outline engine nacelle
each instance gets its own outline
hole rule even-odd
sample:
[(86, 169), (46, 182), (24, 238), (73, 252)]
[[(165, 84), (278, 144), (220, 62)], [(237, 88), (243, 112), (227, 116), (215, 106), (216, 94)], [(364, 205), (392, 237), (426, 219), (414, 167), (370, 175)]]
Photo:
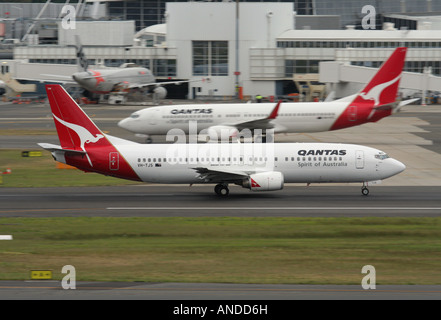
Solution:
[(207, 132), (210, 139), (219, 140), (229, 139), (231, 137), (235, 137), (238, 133), (239, 132), (237, 128), (230, 126), (220, 125), (218, 126), (213, 126), (208, 128)]
[(163, 87), (159, 86), (160, 87), (156, 87), (153, 91), (156, 96), (156, 98), (160, 100), (165, 98), (167, 94), (167, 90)]
[(258, 173), (250, 175), (248, 179), (244, 180), (242, 186), (249, 189), (253, 191), (273, 191), (283, 189), (284, 183), (284, 178), (282, 172), (277, 172), (271, 171), (273, 172), (266, 172)]

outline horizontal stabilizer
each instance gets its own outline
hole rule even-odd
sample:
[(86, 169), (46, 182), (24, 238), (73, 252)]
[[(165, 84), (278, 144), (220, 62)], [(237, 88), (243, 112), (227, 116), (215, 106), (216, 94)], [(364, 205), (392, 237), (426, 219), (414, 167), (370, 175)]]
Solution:
[(81, 150), (63, 149), (61, 146), (47, 143), (38, 143), (39, 146), (48, 151), (52, 152), (56, 151), (70, 153), (82, 154), (86, 154), (86, 152)]
[(411, 104), (421, 99), (422, 98), (412, 98), (414, 99), (410, 99), (402, 101), (399, 103), (397, 108), (398, 110), (402, 108), (401, 107)]
[(338, 99), (332, 101), (336, 102), (349, 102), (354, 100), (354, 99), (357, 95), (358, 94), (355, 94), (345, 97)]

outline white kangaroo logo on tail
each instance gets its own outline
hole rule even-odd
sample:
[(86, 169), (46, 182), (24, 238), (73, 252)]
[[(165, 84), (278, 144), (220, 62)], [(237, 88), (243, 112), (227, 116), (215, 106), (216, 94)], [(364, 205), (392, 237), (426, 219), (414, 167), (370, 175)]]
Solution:
[(375, 106), (379, 105), (380, 101), (379, 100), (380, 96), (384, 89), (388, 87), (400, 79), (401, 75), (401, 74), (395, 78), (387, 82), (378, 85), (370, 89), (369, 92), (365, 93), (365, 92), (360, 93), (360, 96), (365, 100), (374, 100), (375, 104), (373, 105)]
[(85, 143), (95, 143), (101, 139), (105, 137), (101, 134), (97, 134), (96, 137), (94, 136), (86, 129), (85, 128), (75, 124), (69, 123), (59, 118), (53, 114), (53, 116), (57, 121), (76, 132), (80, 139), (81, 145), (81, 149), (86, 152), (86, 155), (90, 165), (93, 167), (92, 163), (88, 155), (86, 150), (84, 148)]

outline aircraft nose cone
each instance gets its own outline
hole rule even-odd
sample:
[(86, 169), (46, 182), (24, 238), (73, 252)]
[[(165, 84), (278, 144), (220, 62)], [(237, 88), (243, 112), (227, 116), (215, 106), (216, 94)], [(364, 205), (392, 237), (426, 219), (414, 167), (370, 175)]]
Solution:
[(395, 160), (395, 164), (394, 165), (397, 171), (397, 174), (400, 173), (406, 169), (406, 166), (401, 162), (397, 160)]
[(403, 163), (397, 160), (393, 159), (387, 159), (390, 160), (386, 162), (386, 169), (387, 173), (391, 176), (398, 174), (404, 171), (406, 167)]
[(79, 84), (81, 85), (83, 81), (82, 81), (83, 79), (81, 78), (79, 74), (76, 73), (72, 75), (73, 80)]
[(118, 126), (124, 129), (128, 130), (128, 125), (127, 127), (128, 119), (126, 118), (124, 119), (123, 119), (118, 122)]
[(77, 72), (72, 75), (73, 80), (77, 82), (77, 83), (84, 84), (87, 78), (90, 77), (90, 74), (86, 72)]

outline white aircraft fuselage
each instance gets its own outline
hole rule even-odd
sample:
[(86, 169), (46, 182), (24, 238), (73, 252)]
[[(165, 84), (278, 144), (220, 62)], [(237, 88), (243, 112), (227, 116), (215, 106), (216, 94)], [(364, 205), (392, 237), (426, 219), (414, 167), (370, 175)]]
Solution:
[[(275, 103), (249, 103), (239, 104), (181, 105), (153, 107), (143, 109), (135, 112), (129, 117), (120, 121), (118, 125), (123, 128), (134, 133), (150, 135), (166, 135), (171, 128), (183, 130), (187, 135), (189, 132), (189, 123), (196, 121), (198, 130), (206, 129), (217, 126), (235, 127), (239, 121), (255, 121), (267, 116), (274, 109)], [(340, 129), (336, 121), (346, 109), (348, 102), (337, 102), (309, 103), (281, 103), (277, 118), (270, 121), (275, 133), (294, 132), (316, 132)], [(359, 114), (354, 110), (346, 120), (348, 126), (357, 125), (365, 115)], [(380, 112), (376, 115), (386, 116), (387, 111)], [(376, 116), (373, 120), (378, 120)]]
[(75, 73), (72, 75), (73, 79), (85, 89), (91, 92), (101, 94), (107, 94), (114, 91), (120, 91), (127, 90), (131, 84), (137, 84), (141, 86), (145, 84), (151, 84), (155, 82), (155, 78), (149, 69), (138, 67), (131, 67), (129, 68), (120, 68), (98, 69), (93, 70), (89, 69), (85, 71)]
[[(281, 172), (283, 179), (280, 190), (284, 183), (366, 182), (376, 181), (388, 178), (399, 173), (406, 168), (402, 163), (389, 157), (380, 150), (364, 146), (347, 144), (297, 143), (229, 144), (225, 143), (205, 144), (155, 144), (149, 145), (139, 144), (133, 145), (129, 144), (119, 145), (115, 143), (115, 147), (134, 170), (138, 177), (145, 182), (189, 184), (220, 182), (216, 180), (212, 181), (209, 177), (205, 178), (198, 168), (203, 168), (209, 171), (236, 173), (248, 172), (250, 175), (267, 172)], [(248, 178), (239, 177), (225, 180), (241, 183)]]
[(189, 121), (197, 121), (198, 130), (208, 129), (208, 133), (213, 132), (218, 134), (223, 130), (229, 130), (232, 136), (237, 135), (243, 129), (273, 129), (275, 133), (322, 132), (356, 126), (369, 122), (375, 122), (396, 112), (405, 102), (398, 103), (397, 99), (398, 89), (407, 50), (406, 48), (397, 48), (360, 92), (356, 94), (338, 100), (327, 102), (295, 103), (291, 102), (267, 103), (223, 104), (207, 104), (154, 107), (136, 111), (129, 117), (120, 121), (119, 126), (134, 133), (148, 135), (166, 135), (170, 129), (179, 129), (188, 134), (190, 129)]

